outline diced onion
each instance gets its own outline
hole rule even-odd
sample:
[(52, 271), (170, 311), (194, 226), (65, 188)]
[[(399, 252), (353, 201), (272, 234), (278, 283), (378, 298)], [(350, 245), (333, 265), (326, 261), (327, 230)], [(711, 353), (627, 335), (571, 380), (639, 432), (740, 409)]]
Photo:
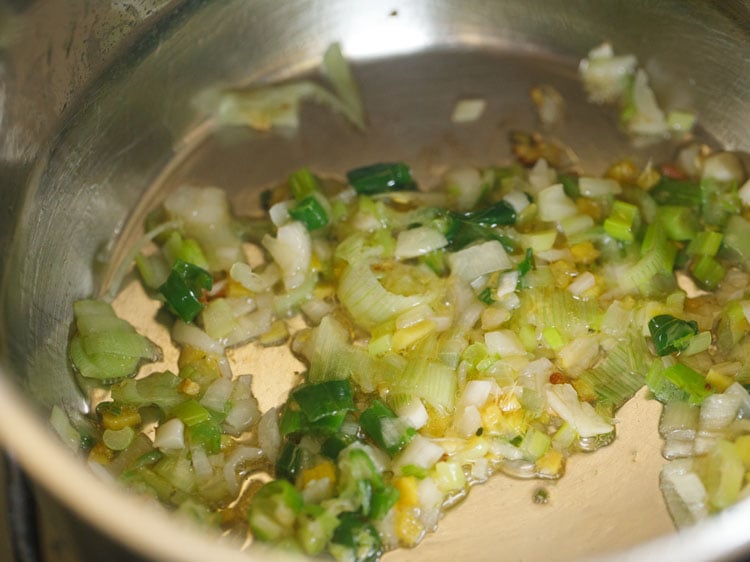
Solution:
[(419, 429), (428, 423), (428, 413), (420, 398), (413, 397), (405, 403), (396, 408), (396, 414), (409, 426), (415, 429)]
[(616, 180), (608, 178), (600, 178), (583, 176), (579, 178), (579, 187), (581, 195), (588, 197), (600, 197), (622, 193), (622, 189), (620, 185)]
[(465, 281), (469, 282), (483, 275), (499, 271), (510, 269), (512, 265), (511, 261), (501, 243), (495, 240), (485, 242), (468, 247), (449, 255), (449, 262), (453, 273)]
[(266, 234), (262, 242), (282, 271), (284, 283), (287, 290), (299, 287), (304, 281), (309, 271), (312, 254), (310, 234), (301, 222), (293, 221), (278, 228), (276, 239)]
[(439, 445), (423, 436), (418, 434), (409, 443), (406, 447), (394, 460), (393, 465), (395, 471), (405, 466), (414, 465), (426, 469), (431, 469), (445, 453), (445, 450)]
[(574, 428), (582, 438), (611, 433), (614, 428), (600, 417), (589, 403), (580, 401), (574, 388), (569, 384), (548, 384), (546, 388), (546, 395), (549, 405), (557, 414)]
[(566, 195), (562, 184), (556, 184), (539, 191), (537, 198), (537, 202), (539, 209), (539, 216), (542, 221), (559, 221), (577, 214), (578, 209), (573, 201)]
[(202, 405), (216, 412), (224, 412), (233, 388), (233, 382), (224, 378), (219, 378), (209, 385), (200, 401)]
[(587, 271), (582, 273), (575, 278), (568, 287), (567, 290), (578, 297), (596, 285), (596, 278), (592, 273)]
[(277, 409), (274, 407), (266, 411), (261, 417), (258, 427), (258, 439), (259, 445), (268, 460), (273, 463), (277, 459), (281, 446), (281, 438), (278, 424)]
[(241, 241), (232, 228), (232, 220), (225, 190), (214, 187), (198, 187), (186, 185), (173, 192), (164, 202), (164, 206), (171, 218), (178, 219), (181, 223), (185, 236), (196, 239), (207, 257), (211, 271), (228, 270), (234, 262), (244, 261), (241, 245)]
[(714, 153), (706, 157), (703, 162), (702, 175), (703, 178), (712, 179), (721, 182), (742, 182), (746, 179), (746, 175), (743, 164), (737, 155), (732, 152), (724, 151)]
[(486, 106), (486, 100), (479, 98), (470, 98), (459, 100), (455, 105), (451, 117), (451, 121), (455, 123), (463, 123), (475, 121), (480, 118), (484, 111)]
[(188, 324), (178, 319), (175, 323), (172, 330), (172, 337), (177, 343), (190, 346), (201, 350), (211, 355), (220, 356), (224, 354), (224, 346), (219, 342), (211, 338), (202, 330), (193, 324)]
[(173, 418), (160, 425), (156, 428), (154, 443), (154, 447), (164, 450), (170, 450), (181, 449), (185, 447), (184, 434), (184, 424), (179, 418)]
[(239, 480), (238, 470), (244, 463), (253, 463), (257, 462), (262, 458), (263, 454), (262, 450), (256, 447), (245, 446), (241, 445), (236, 447), (227, 458), (223, 469), (225, 481), (229, 490), (232, 494), (236, 494), (239, 490), (240, 485)]
[(421, 226), (415, 228), (403, 231), (398, 236), (394, 254), (397, 259), (405, 259), (414, 258), (431, 252), (446, 246), (448, 242), (444, 235), (433, 228), (426, 226)]
[(500, 331), (487, 332), (484, 339), (488, 349), (491, 353), (495, 353), (502, 357), (525, 355), (526, 351), (523, 344), (515, 333), (510, 330), (498, 330)]
[(448, 193), (455, 202), (456, 208), (460, 211), (467, 211), (472, 209), (476, 204), (482, 194), (483, 186), (482, 178), (478, 169), (471, 167), (453, 168), (447, 172), (445, 178), (446, 189)]

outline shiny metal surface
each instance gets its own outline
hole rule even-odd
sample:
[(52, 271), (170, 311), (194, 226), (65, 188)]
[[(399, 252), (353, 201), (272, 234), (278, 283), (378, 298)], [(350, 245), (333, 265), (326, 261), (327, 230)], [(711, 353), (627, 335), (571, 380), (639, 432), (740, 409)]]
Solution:
[[(304, 164), (329, 174), (375, 160), (402, 159), (411, 163), (425, 186), (445, 166), (459, 161), (482, 165), (509, 160), (508, 130), (538, 128), (528, 95), (529, 88), (544, 82), (557, 87), (568, 101), (566, 125), (553, 134), (573, 148), (585, 169), (597, 173), (615, 156), (646, 158), (617, 131), (613, 111), (587, 105), (575, 75), (576, 61), (601, 40), (610, 40), (619, 52), (634, 52), (650, 73), (663, 105), (696, 109), (705, 135), (728, 148), (750, 150), (750, 23), (747, 4), (680, 0), (648, 2), (394, 0), (390, 2), (332, 0), (184, 2), (135, 0), (108, 3), (0, 0), (0, 237), (2, 378), (0, 382), (0, 437), (38, 481), (86, 519), (150, 557), (174, 560), (227, 560), (240, 555), (198, 534), (184, 532), (165, 516), (100, 483), (58, 445), (42, 425), (52, 404), (61, 404), (73, 416), (87, 407), (64, 362), (73, 299), (101, 291), (109, 260), (117, 257), (138, 232), (142, 212), (182, 180), (220, 185), (230, 190), (237, 211), (252, 210), (258, 189)], [(539, 483), (514, 481), (502, 476), (475, 490), (416, 551), (390, 553), (386, 559), (452, 560), (459, 552), (480, 559), (537, 560), (569, 560), (622, 551), (663, 535), (669, 536), (617, 557), (707, 560), (750, 551), (750, 539), (740, 532), (750, 512), (747, 503), (682, 536), (674, 535), (657, 488), (660, 442), (656, 433), (658, 405), (638, 396), (621, 411), (617, 442), (602, 451), (573, 459), (562, 481), (549, 485), (552, 501), (539, 507), (529, 499)], [(301, 131), (292, 138), (260, 135), (237, 129), (211, 134), (191, 100), (210, 85), (267, 82), (315, 72), (324, 49), (339, 40), (359, 80), (372, 125), (366, 135), (354, 132), (338, 117), (316, 107), (304, 107)], [(464, 95), (486, 97), (489, 106), (483, 121), (459, 126), (449, 121), (454, 102)], [(236, 360), (250, 359), (263, 407), (277, 403), (286, 391), (282, 383), (262, 377), (267, 359), (237, 354)], [(142, 321), (144, 308), (136, 289), (117, 303), (123, 316)], [(650, 147), (648, 154), (668, 154), (672, 146)], [(136, 513), (141, 525), (127, 524)]]

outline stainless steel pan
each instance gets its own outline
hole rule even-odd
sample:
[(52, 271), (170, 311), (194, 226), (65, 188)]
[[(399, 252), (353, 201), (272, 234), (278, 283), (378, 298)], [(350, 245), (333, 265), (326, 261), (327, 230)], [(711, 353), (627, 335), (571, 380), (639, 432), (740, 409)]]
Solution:
[[(259, 188), (304, 164), (329, 174), (374, 161), (397, 159), (411, 163), (425, 186), (445, 166), (456, 163), (490, 164), (509, 160), (508, 130), (539, 128), (528, 94), (530, 87), (551, 83), (567, 101), (566, 124), (552, 133), (573, 149), (584, 168), (597, 174), (613, 156), (664, 157), (674, 148), (666, 144), (637, 151), (617, 129), (613, 111), (588, 105), (576, 77), (576, 63), (593, 46), (607, 39), (621, 52), (633, 52), (650, 72), (661, 101), (697, 111), (703, 137), (729, 149), (750, 150), (750, 10), (747, 3), (676, 0), (649, 1), (397, 0), (271, 0), (71, 2), (2, 0), (0, 6), (0, 266), (2, 277), (0, 325), (0, 439), (37, 482), (64, 504), (117, 541), (158, 560), (247, 560), (247, 554), (185, 526), (132, 496), (99, 481), (52, 436), (45, 423), (52, 404), (83, 413), (88, 406), (64, 362), (73, 300), (101, 291), (112, 271), (106, 267), (138, 233), (143, 211), (183, 180), (227, 187), (237, 210), (252, 210)], [(416, 550), (388, 553), (386, 560), (453, 560), (458, 554), (484, 560), (566, 560), (605, 556), (623, 560), (664, 559), (695, 560), (726, 559), (750, 552), (750, 504), (744, 503), (706, 523), (676, 535), (657, 489), (661, 445), (656, 431), (659, 405), (639, 395), (621, 410), (616, 443), (594, 454), (574, 457), (563, 480), (548, 486), (551, 502), (538, 506), (530, 500), (539, 483), (496, 477), (470, 494)], [(304, 107), (299, 134), (289, 137), (258, 135), (239, 129), (213, 134), (192, 102), (196, 94), (211, 85), (262, 83), (315, 73), (324, 49), (337, 40), (355, 68), (371, 122), (367, 134), (356, 133), (339, 117), (314, 106)], [(268, 358), (237, 355), (234, 360), (251, 362), (262, 407), (278, 402), (287, 388), (262, 376)], [(449, 120), (454, 102), (465, 96), (486, 98), (488, 110), (480, 121), (459, 126)], [(134, 284), (117, 304), (121, 313), (138, 321), (144, 308)]]

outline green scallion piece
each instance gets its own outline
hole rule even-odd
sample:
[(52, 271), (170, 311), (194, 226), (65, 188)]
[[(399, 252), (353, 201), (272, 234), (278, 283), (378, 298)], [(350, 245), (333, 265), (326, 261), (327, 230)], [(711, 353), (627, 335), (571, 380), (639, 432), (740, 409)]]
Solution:
[(701, 255), (691, 265), (690, 270), (693, 278), (700, 287), (707, 290), (715, 290), (723, 279), (726, 273), (726, 269), (713, 257), (709, 255)]
[(658, 215), (669, 239), (679, 241), (692, 240), (698, 233), (699, 220), (692, 208), (671, 205), (658, 208)]
[(127, 426), (118, 430), (107, 429), (103, 432), (102, 439), (104, 444), (110, 449), (117, 451), (121, 451), (127, 448), (133, 440), (135, 433), (132, 427)]
[(725, 225), (730, 216), (737, 215), (741, 209), (741, 202), (738, 193), (737, 185), (736, 181), (724, 182), (709, 178), (703, 178), (700, 184), (702, 199), (701, 215), (706, 224), (720, 227)]
[(370, 517), (374, 520), (382, 519), (393, 507), (399, 499), (400, 495), (398, 489), (391, 485), (385, 485), (382, 489), (374, 490), (372, 494), (370, 510)]
[(574, 200), (580, 198), (580, 191), (578, 179), (577, 177), (569, 174), (560, 174), (557, 179), (559, 183), (563, 184), (563, 190), (567, 196)]
[(171, 309), (185, 322), (191, 322), (205, 306), (201, 301), (203, 290), (210, 290), (213, 284), (212, 275), (204, 269), (178, 259), (174, 264), (166, 282), (159, 287), (159, 291), (165, 298)]
[(360, 424), (365, 433), (381, 448), (392, 456), (399, 452), (416, 434), (415, 430), (407, 425), (391, 410), (380, 400), (375, 400), (370, 407), (360, 415)]
[(425, 478), (429, 475), (429, 471), (425, 468), (418, 465), (413, 464), (409, 464), (401, 467), (401, 473), (405, 476), (412, 476), (420, 480)]
[(310, 195), (302, 200), (294, 207), (289, 210), (290, 216), (296, 220), (304, 224), (307, 229), (311, 231), (321, 228), (327, 225), (329, 221), (328, 215), (322, 205), (314, 195)]
[(284, 480), (276, 480), (266, 484), (253, 496), (248, 513), (248, 520), (251, 531), (256, 538), (263, 541), (277, 541), (292, 534), (295, 522), (303, 507), (304, 502), (301, 493), (291, 484)]
[(299, 406), (302, 413), (311, 423), (330, 416), (355, 410), (355, 407), (351, 385), (348, 380), (332, 380), (313, 384), (308, 384), (297, 388), (292, 391), (290, 396)]
[(367, 452), (361, 448), (351, 447), (343, 452), (338, 460), (338, 464), (340, 476), (338, 484), (339, 496), (350, 500), (357, 505), (363, 514), (369, 515), (373, 490), (381, 490), (383, 486), (381, 475)]
[(710, 256), (715, 256), (720, 248), (723, 237), (722, 233), (707, 230), (698, 233), (694, 239), (689, 244), (687, 248), (687, 254), (693, 256), (697, 255)]
[(688, 401), (692, 404), (701, 404), (705, 398), (713, 393), (713, 392), (701, 374), (687, 366), (680, 363), (664, 368), (663, 377), (671, 382), (677, 387), (685, 391), (689, 396)]
[(319, 185), (318, 181), (308, 168), (304, 167), (290, 174), (288, 181), (289, 186), (293, 196), (296, 201), (301, 202), (319, 190)]
[(298, 473), (302, 467), (302, 463), (304, 456), (304, 451), (294, 443), (290, 442), (286, 442), (281, 450), (275, 465), (275, 473), (277, 478), (291, 481), (295, 480)]
[(683, 206), (693, 208), (699, 208), (703, 202), (703, 198), (700, 185), (696, 182), (676, 179), (663, 175), (658, 183), (649, 192), (652, 198), (658, 203), (662, 205), (670, 205)]
[(740, 260), (746, 269), (750, 269), (750, 221), (739, 215), (735, 215), (730, 217), (724, 229), (724, 234), (723, 245), (726, 252), (736, 259)]
[(475, 242), (481, 241), (496, 240), (500, 242), (507, 251), (513, 253), (516, 249), (516, 243), (509, 237), (499, 233), (495, 228), (481, 225), (466, 219), (460, 215), (456, 214), (451, 219), (447, 221), (445, 230), (442, 232), (450, 244), (452, 250), (457, 251)]
[(335, 530), (339, 523), (338, 518), (330, 511), (317, 504), (305, 504), (297, 518), (296, 527), (296, 539), (306, 554), (313, 556), (321, 554), (325, 549), (329, 542), (332, 538)]
[(194, 265), (203, 269), (208, 269), (209, 265), (204, 253), (196, 240), (188, 238), (184, 238), (178, 231), (172, 231), (163, 246), (162, 251), (169, 264), (173, 264), (175, 261), (180, 260)]
[(152, 465), (159, 461), (164, 457), (164, 453), (158, 449), (154, 449), (138, 457), (130, 468), (133, 469), (137, 469), (143, 467)]
[(351, 170), (346, 174), (349, 183), (357, 193), (369, 195), (393, 191), (416, 190), (416, 184), (413, 179), (409, 168), (405, 163), (380, 163)]
[(341, 452), (344, 449), (356, 440), (356, 435), (345, 435), (337, 434), (330, 436), (324, 440), (321, 446), (321, 453), (332, 460), (336, 460)]
[(519, 285), (522, 278), (531, 271), (534, 267), (533, 251), (532, 248), (527, 248), (526, 250), (524, 259), (518, 264), (519, 280)]
[(329, 549), (335, 558), (339, 560), (350, 560), (354, 562), (374, 562), (380, 559), (382, 552), (382, 544), (377, 530), (355, 513), (346, 512), (339, 515), (339, 524), (334, 533)]
[(502, 200), (489, 207), (461, 215), (461, 218), (472, 223), (486, 227), (493, 227), (511, 225), (515, 224), (516, 216), (515, 208), (507, 202)]
[(637, 206), (616, 199), (613, 204), (611, 214), (604, 222), (604, 230), (611, 237), (624, 242), (631, 242), (635, 240), (635, 234), (639, 225), (639, 211)]
[(683, 320), (667, 314), (654, 316), (649, 322), (648, 327), (658, 356), (663, 356), (678, 352), (686, 349), (689, 344), (691, 339), (698, 333), (698, 326), (696, 322)]
[(192, 445), (201, 445), (208, 455), (215, 454), (219, 452), (221, 448), (221, 442), (222, 430), (220, 424), (214, 420), (210, 419), (198, 423), (188, 427), (188, 434), (189, 440)]
[(489, 287), (485, 287), (477, 296), (478, 300), (488, 305), (494, 304), (494, 300), (492, 296), (492, 291)]
[(297, 410), (292, 409), (287, 405), (282, 414), (279, 423), (280, 436), (285, 437), (302, 431), (305, 421), (301, 412)]
[(210, 412), (203, 406), (194, 399), (190, 399), (176, 406), (173, 410), (173, 415), (181, 420), (186, 426), (191, 427), (208, 421), (212, 418)]

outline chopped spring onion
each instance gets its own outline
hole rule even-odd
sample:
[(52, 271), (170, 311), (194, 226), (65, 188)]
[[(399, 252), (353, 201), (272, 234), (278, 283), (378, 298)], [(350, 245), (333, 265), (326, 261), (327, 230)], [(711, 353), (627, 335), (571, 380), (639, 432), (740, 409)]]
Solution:
[[(750, 260), (750, 223), (741, 213), (748, 198), (738, 157), (696, 145), (682, 151), (676, 164), (638, 166), (627, 158), (616, 161), (602, 179), (582, 173), (567, 150), (537, 135), (512, 134), (518, 164), (500, 167), (454, 167), (430, 190), (420, 191), (406, 163), (375, 164), (350, 171), (345, 179), (319, 177), (302, 167), (261, 200), (267, 216), (257, 221), (233, 217), (225, 193), (215, 188), (179, 188), (147, 220), (153, 246), (136, 259), (145, 285), (159, 288), (176, 315), (170, 330), (178, 355), (169, 368), (130, 379), (142, 361), (156, 358), (157, 350), (101, 301), (76, 302), (76, 329), (69, 348), (76, 372), (111, 385), (110, 399), (99, 388), (90, 428), (53, 410), (54, 426), (74, 448), (88, 451), (90, 465), (210, 524), (218, 524), (219, 507), (227, 527), (249, 528), (254, 537), (309, 555), (375, 561), (385, 549), (416, 545), (437, 523), (442, 511), (494, 472), (541, 478), (560, 477), (571, 454), (606, 446), (614, 437), (615, 412), (645, 384), (665, 406), (661, 426), (665, 457), (674, 460), (662, 473), (662, 490), (677, 521), (694, 521), (728, 507), (744, 495), (750, 458), (748, 371), (750, 308), (745, 294)], [(336, 46), (324, 56), (324, 71), (335, 93), (309, 81), (219, 96), (213, 115), (234, 122), (241, 118), (256, 126), (295, 125), (300, 101), (318, 98), (361, 123), (364, 116), (351, 74)], [(622, 126), (630, 134), (664, 136), (681, 127), (663, 112), (633, 56), (618, 57), (606, 46), (593, 51), (580, 68), (592, 98), (622, 102)], [(261, 414), (252, 388), (277, 376), (272, 361), (252, 377), (232, 373), (245, 354), (229, 350), (253, 339), (261, 353), (292, 352), (303, 364), (301, 379), (279, 406)]]
[(370, 195), (393, 191), (410, 190), (415, 190), (416, 186), (408, 166), (403, 163), (381, 163), (353, 169), (347, 172), (347, 178), (351, 186), (360, 194)]
[(184, 322), (191, 322), (200, 312), (204, 306), (201, 301), (203, 291), (212, 289), (213, 280), (209, 272), (199, 267), (189, 263), (178, 260), (174, 264), (169, 276), (163, 285), (159, 286), (159, 291), (164, 297), (171, 308)]
[(350, 382), (346, 380), (334, 380), (314, 384), (310, 384), (296, 388), (291, 394), (291, 398), (296, 402), (307, 419), (314, 422), (323, 418), (354, 410), (355, 409)]
[(310, 231), (319, 229), (327, 225), (330, 220), (324, 208), (315, 196), (311, 195), (303, 199), (295, 206), (289, 209), (289, 214), (293, 219), (302, 223)]
[(657, 315), (649, 320), (648, 326), (656, 351), (657, 355), (662, 356), (678, 352), (684, 350), (689, 346), (690, 342), (698, 333), (698, 324), (694, 321), (686, 321), (670, 315)]
[(284, 480), (275, 480), (264, 485), (254, 496), (248, 512), (248, 518), (251, 529), (257, 538), (264, 541), (276, 541), (287, 535), (291, 535), (295, 521), (303, 506), (303, 501), (300, 492), (291, 484)]
[(396, 416), (386, 405), (379, 401), (376, 401), (360, 415), (360, 423), (363, 429), (375, 442), (379, 446), (392, 456), (399, 452), (404, 446), (415, 434), (414, 430)]
[(75, 369), (82, 377), (107, 381), (113, 381), (133, 375), (144, 360), (154, 361), (158, 356), (158, 348), (143, 336), (139, 335), (129, 323), (117, 317), (110, 304), (102, 301), (90, 300), (82, 300), (74, 303), (74, 312), (76, 320), (77, 332), (71, 341), (69, 349), (69, 357)]

